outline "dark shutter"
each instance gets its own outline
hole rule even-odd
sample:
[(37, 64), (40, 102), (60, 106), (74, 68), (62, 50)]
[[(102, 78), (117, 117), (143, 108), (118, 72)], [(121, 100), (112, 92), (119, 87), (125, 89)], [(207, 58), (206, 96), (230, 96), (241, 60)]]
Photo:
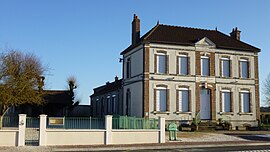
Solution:
[(167, 110), (165, 111), (170, 111), (170, 94), (169, 96), (170, 90), (168, 89), (166, 89), (166, 108)]
[(233, 112), (234, 112), (234, 103), (233, 96), (233, 92), (231, 90), (230, 95), (230, 103), (231, 101), (230, 106), (230, 111)]
[(169, 74), (169, 55), (166, 55), (166, 73)]
[(179, 90), (176, 90), (176, 111), (180, 111), (179, 106)]
[(154, 111), (156, 111), (156, 101), (157, 103), (156, 98), (156, 91), (158, 90), (154, 89)]

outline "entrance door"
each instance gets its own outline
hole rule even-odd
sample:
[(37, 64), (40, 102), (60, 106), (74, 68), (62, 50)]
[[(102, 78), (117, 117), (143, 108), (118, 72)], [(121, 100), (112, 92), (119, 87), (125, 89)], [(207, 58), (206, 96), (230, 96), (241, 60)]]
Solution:
[(207, 120), (211, 119), (211, 115), (210, 115), (211, 113), (210, 108), (211, 110), (210, 105), (210, 97), (211, 93), (209, 89), (203, 88), (202, 87), (200, 94), (200, 119), (203, 120)]

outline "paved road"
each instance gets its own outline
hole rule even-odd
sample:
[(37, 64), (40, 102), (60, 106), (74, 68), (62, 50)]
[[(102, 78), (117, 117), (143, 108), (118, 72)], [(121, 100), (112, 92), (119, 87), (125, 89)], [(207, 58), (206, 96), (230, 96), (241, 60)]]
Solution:
[[(237, 152), (241, 151), (246, 152), (270, 152), (270, 145), (268, 146), (239, 146), (219, 147), (205, 147), (199, 148), (201, 147), (191, 148), (177, 148), (159, 149), (153, 149), (141, 150), (143, 149), (137, 150), (122, 150), (124, 151), (115, 150), (115, 152), (135, 152), (171, 152), (227, 152), (229, 151), (234, 152), (238, 151)], [(113, 150), (108, 150), (111, 151)]]

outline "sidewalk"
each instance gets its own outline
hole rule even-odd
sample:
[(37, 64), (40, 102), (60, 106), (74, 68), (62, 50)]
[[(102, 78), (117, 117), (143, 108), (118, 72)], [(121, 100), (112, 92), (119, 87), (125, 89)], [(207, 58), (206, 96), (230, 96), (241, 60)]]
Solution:
[(0, 147), (0, 151), (7, 152), (29, 152), (27, 151), (35, 152), (66, 151), (119, 151), (138, 150), (160, 149), (159, 150), (165, 149), (184, 148), (182, 149), (189, 148), (197, 148), (214, 147), (237, 146), (254, 146), (263, 145), (261, 146), (270, 145), (270, 137), (269, 132), (238, 132), (233, 132), (179, 132), (177, 141), (169, 141), (167, 135), (166, 139), (166, 143), (162, 144), (147, 144), (125, 145), (88, 145), (82, 146), (84, 145), (76, 146), (78, 145), (70, 146), (58, 146), (38, 147), (32, 146), (34, 147)]

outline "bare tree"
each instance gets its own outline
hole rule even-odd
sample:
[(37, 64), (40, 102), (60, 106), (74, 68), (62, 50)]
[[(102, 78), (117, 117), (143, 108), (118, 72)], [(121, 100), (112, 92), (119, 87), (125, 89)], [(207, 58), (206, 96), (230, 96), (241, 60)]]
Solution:
[(270, 75), (269, 73), (267, 77), (264, 81), (263, 86), (263, 93), (265, 96), (265, 97), (264, 101), (267, 106), (270, 106)]
[(76, 98), (75, 92), (74, 92), (77, 87), (77, 81), (75, 77), (76, 76), (71, 76), (67, 78), (67, 82), (69, 87), (69, 92), (70, 102), (69, 102), (70, 104), (68, 106), (68, 111), (70, 112), (67, 112), (67, 115), (71, 113), (76, 106), (79, 105), (79, 101), (75, 101), (75, 96)]
[(0, 119), (0, 129), (2, 125), (2, 121), (3, 117), (8, 110), (12, 106), (17, 106), (23, 104), (38, 104), (38, 105), (43, 103), (43, 93), (42, 88), (44, 84), (42, 75), (43, 75), (46, 69), (41, 63), (41, 61), (35, 55), (21, 52), (17, 50), (10, 50), (0, 54)]

